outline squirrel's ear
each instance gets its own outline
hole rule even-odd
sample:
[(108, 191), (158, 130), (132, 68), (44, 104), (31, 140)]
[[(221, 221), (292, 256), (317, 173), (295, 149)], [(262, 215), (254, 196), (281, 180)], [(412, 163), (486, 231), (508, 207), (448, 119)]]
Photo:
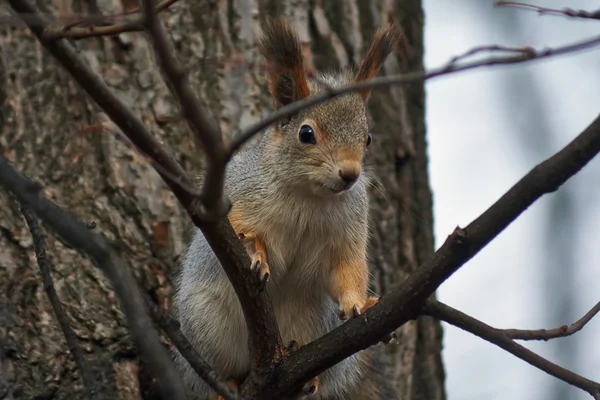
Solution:
[[(358, 82), (370, 79), (377, 75), (378, 72), (389, 54), (398, 46), (403, 33), (401, 29), (396, 24), (392, 23), (384, 28), (380, 28), (374, 36), (368, 51), (360, 66), (359, 71), (355, 79)], [(366, 102), (370, 94), (371, 89), (365, 89), (357, 92)]]
[(267, 20), (261, 26), (261, 34), (259, 40), (259, 47), (260, 51), (267, 61), (268, 88), (275, 100), (275, 108), (279, 108), (293, 102), (309, 96), (310, 92), (304, 70), (303, 59), (300, 42), (290, 23), (281, 18)]

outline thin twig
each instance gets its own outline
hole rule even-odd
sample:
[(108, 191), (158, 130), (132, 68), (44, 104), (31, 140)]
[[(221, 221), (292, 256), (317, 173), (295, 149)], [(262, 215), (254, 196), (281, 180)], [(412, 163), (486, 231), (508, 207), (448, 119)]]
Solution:
[[(152, 40), (159, 64), (172, 88), (181, 108), (181, 112), (194, 132), (197, 138), (203, 145), (207, 159), (206, 173), (202, 188), (201, 201), (197, 204), (202, 206), (201, 213), (205, 222), (208, 215), (214, 215), (214, 219), (219, 219), (228, 213), (229, 207), (223, 196), (223, 190), (225, 171), (227, 161), (226, 152), (222, 138), (221, 132), (209, 116), (192, 89), (187, 80), (187, 75), (174, 55), (165, 30), (152, 8), (152, 0), (144, 0), (144, 6), (146, 21), (146, 25)], [(246, 323), (249, 329), (250, 350), (254, 371), (268, 369), (283, 350), (279, 331), (274, 319), (274, 312), (270, 301), (265, 301), (260, 314), (266, 314), (270, 327), (266, 331), (263, 324), (255, 324), (258, 316), (245, 308), (249, 307), (242, 302)]]
[(558, 328), (552, 329), (527, 330), (521, 329), (504, 329), (503, 332), (512, 339), (519, 340), (542, 340), (546, 341), (552, 339), (562, 337), (566, 337), (574, 334), (581, 330), (588, 322), (592, 320), (594, 316), (600, 312), (600, 302), (599, 302), (580, 319), (574, 323), (568, 326), (564, 325)]
[(227, 214), (229, 208), (223, 196), (223, 189), (226, 161), (226, 154), (220, 129), (209, 115), (192, 89), (188, 81), (188, 74), (184, 69), (175, 56), (163, 26), (154, 10), (152, 0), (144, 0), (144, 7), (145, 25), (150, 35), (158, 62), (178, 101), (181, 108), (181, 113), (195, 134), (196, 138), (201, 142), (204, 148), (206, 157), (206, 172), (202, 190), (201, 201), (205, 217), (210, 216), (220, 217)]
[[(263, 399), (275, 398), (298, 389), (302, 383), (354, 353), (376, 343), (385, 335), (417, 315), (427, 297), (446, 279), (486, 245), (543, 194), (553, 192), (600, 151), (600, 117), (567, 147), (532, 171), (485, 213), (464, 230), (457, 229), (431, 259), (419, 268), (397, 289), (364, 314), (312, 343), (308, 344), (281, 362), (274, 372), (260, 382), (250, 379)], [(161, 175), (202, 232), (223, 266), (237, 293), (244, 311), (249, 330), (272, 339), (277, 329), (268, 297), (262, 296), (246, 263), (249, 259), (226, 218), (216, 222), (202, 221), (194, 212), (195, 199)], [(62, 40), (52, 43), (45, 42), (38, 28), (31, 27), (32, 31), (134, 143), (171, 172), (180, 170), (180, 166), (165, 155), (166, 151), (153, 138), (137, 118), (75, 54)], [(497, 57), (484, 61), (430, 72), (375, 79), (344, 90), (336, 95), (371, 87), (385, 87), (391, 84), (407, 84), (456, 71), (462, 71), (486, 65), (512, 64), (529, 60), (523, 54), (510, 57)], [(319, 99), (317, 95), (309, 102), (298, 103), (279, 110), (280, 114), (271, 116), (258, 131), (302, 109), (326, 101), (332, 94)], [(599, 38), (552, 50), (543, 51), (532, 57), (539, 58), (585, 49), (600, 42)], [(8, 0), (17, 11), (26, 12), (36, 11), (26, 0)], [(259, 342), (263, 353), (275, 344)]]
[(579, 171), (600, 152), (600, 114), (577, 138), (560, 151), (534, 168), (487, 210), (464, 229), (457, 228), (431, 258), (416, 269), (399, 287), (388, 294), (376, 305), (360, 316), (347, 322), (320, 338), (294, 352), (280, 365), (276, 382), (271, 382), (269, 393), (264, 399), (276, 399), (283, 394), (288, 394), (290, 389), (296, 389), (313, 377), (360, 350), (379, 342), (382, 337), (417, 316), (426, 299), (448, 278), (482, 249), (531, 205), (545, 194), (554, 192), (565, 182)]
[[(112, 120), (131, 140), (139, 149), (165, 168), (171, 175), (177, 177), (188, 186), (194, 186), (183, 169), (169, 154), (165, 149), (152, 135), (146, 128), (143, 122), (134, 113), (106, 84), (88, 65), (79, 58), (71, 44), (65, 40), (46, 40), (43, 33), (51, 24), (26, 0), (9, 0), (10, 5), (19, 15), (24, 14), (29, 16), (26, 22), (39, 40), (73, 77), (76, 81), (106, 113)], [(171, 180), (165, 176), (161, 175), (176, 195), (181, 196), (188, 191), (182, 189), (176, 181)]]
[(517, 55), (521, 55), (527, 60), (535, 58), (536, 53), (534, 49), (530, 47), (509, 47), (497, 45), (485, 45), (483, 46), (479, 46), (469, 50), (462, 54), (451, 58), (444, 68), (452, 69), (458, 62), (475, 55), (484, 52), (492, 52), (517, 53)]
[(165, 348), (163, 347), (148, 315), (144, 301), (138, 289), (137, 283), (131, 274), (128, 266), (104, 237), (89, 230), (86, 225), (76, 219), (70, 214), (47, 199), (41, 191), (41, 186), (21, 176), (8, 162), (4, 157), (0, 154), (0, 185), (15, 196), (21, 204), (32, 209), (36, 214), (41, 219), (70, 245), (88, 255), (93, 261), (108, 277), (118, 297), (127, 320), (132, 337), (142, 356), (148, 364), (159, 385), (165, 399), (186, 400), (186, 392), (179, 375), (176, 371)]
[[(488, 66), (517, 64), (575, 52), (588, 49), (595, 46), (600, 45), (600, 35), (590, 39), (555, 48), (537, 50), (527, 47), (520, 50), (513, 48), (509, 50), (520, 54), (503, 57), (492, 57), (484, 60), (476, 61), (459, 65), (447, 63), (445, 66), (425, 72), (413, 72), (405, 74), (379, 77), (358, 83), (349, 84), (329, 89), (301, 101), (297, 101), (279, 109), (260, 121), (235, 134), (230, 146), (228, 158), (232, 157), (234, 153), (242, 147), (244, 143), (260, 132), (274, 123), (291, 116), (305, 109), (322, 103), (330, 99), (352, 92), (368, 88), (377, 89), (385, 88), (391, 85), (408, 85), (438, 77)], [(493, 47), (491, 46), (476, 48), (475, 53), (483, 50), (476, 50)], [(462, 60), (465, 55), (454, 57)], [(473, 53), (473, 49), (464, 54)]]
[[(128, 32), (144, 31), (143, 20), (143, 15), (139, 12), (130, 14), (114, 16), (124, 21), (115, 24), (98, 26), (94, 25), (84, 27), (74, 26), (75, 25), (88, 24), (94, 21), (101, 19), (105, 21), (112, 16), (90, 16), (71, 24), (61, 27), (47, 27), (43, 37), (48, 40), (55, 40), (63, 38), (68, 38), (76, 40), (95, 37), (116, 35)], [(164, 0), (155, 6), (156, 13), (164, 11), (178, 0)]]
[(155, 322), (167, 335), (177, 349), (198, 375), (202, 379), (214, 390), (223, 397), (224, 400), (241, 400), (240, 396), (227, 385), (224, 379), (217, 374), (212, 368), (196, 351), (192, 345), (179, 329), (179, 323), (166, 312), (162, 310), (150, 299), (146, 296), (146, 302), (152, 318)]
[(592, 395), (595, 399), (600, 400), (600, 384), (590, 380), (560, 366), (551, 362), (512, 340), (510, 336), (504, 330), (500, 330), (490, 326), (447, 305), (434, 300), (428, 300), (423, 310), (423, 314), (436, 318), (473, 334), (499, 347), (539, 369), (565, 382), (581, 389)]
[(591, 12), (583, 10), (575, 10), (567, 8), (561, 10), (557, 9), (554, 9), (527, 4), (519, 2), (507, 1), (496, 1), (494, 5), (498, 7), (512, 7), (535, 11), (540, 15), (553, 15), (564, 16), (574, 18), (587, 19), (591, 19), (600, 20), (600, 10), (595, 11)]
[[(152, 135), (141, 121), (126, 104), (122, 102), (98, 75), (84, 62), (78, 57), (73, 48), (66, 40), (49, 41), (44, 39), (43, 32), (50, 24), (40, 16), (36, 19), (30, 17), (37, 14), (37, 9), (27, 0), (7, 0), (16, 13), (29, 15), (27, 22), (32, 32), (50, 53), (55, 57), (80, 85), (141, 152), (148, 155), (165, 170), (170, 174), (164, 174), (157, 168), (158, 173), (190, 216), (194, 224), (201, 230), (226, 273), (240, 301), (249, 333), (253, 339), (250, 344), (251, 354), (273, 354), (274, 349), (281, 349), (281, 340), (270, 298), (267, 291), (263, 291), (257, 280), (256, 275), (249, 269), (250, 259), (227, 218), (222, 217), (215, 221), (202, 220), (197, 213), (200, 203), (199, 199), (193, 196), (184, 188), (192, 185), (192, 181), (179, 164), (172, 158), (164, 147)], [(263, 364), (264, 357), (260, 357), (258, 364)], [(282, 355), (277, 353), (274, 359), (280, 359)], [(175, 176), (178, 180), (172, 180), (170, 176)]]
[(86, 365), (85, 357), (77, 337), (72, 328), (55, 289), (51, 272), (52, 268), (51, 263), (47, 256), (45, 246), (45, 234), (36, 219), (34, 214), (29, 207), (22, 206), (21, 211), (25, 219), (32, 236), (37, 262), (40, 272), (44, 289), (46, 292), (55, 315), (65, 338), (70, 351), (80, 371), (83, 383), (90, 399), (95, 398), (96, 393), (95, 382), (92, 372)]

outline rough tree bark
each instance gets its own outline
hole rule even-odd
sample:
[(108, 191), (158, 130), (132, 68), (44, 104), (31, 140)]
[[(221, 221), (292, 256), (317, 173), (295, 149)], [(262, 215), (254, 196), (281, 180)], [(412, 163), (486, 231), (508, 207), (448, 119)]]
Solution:
[[(48, 197), (120, 244), (138, 280), (162, 307), (169, 308), (171, 280), (190, 228), (184, 213), (147, 162), (109, 134), (88, 128), (108, 120), (24, 27), (0, 27), (0, 150), (20, 171), (45, 185)], [(260, 58), (254, 46), (254, 32), (263, 16), (281, 12), (292, 19), (317, 69), (355, 66), (365, 51), (373, 31), (391, 16), (406, 30), (408, 59), (396, 55), (385, 64), (384, 74), (423, 69), (423, 13), (419, 0), (248, 1), (178, 2), (162, 15), (181, 60), (191, 68), (192, 85), (203, 95), (227, 136), (268, 112), (270, 103), (262, 77)], [(422, 84), (373, 92), (370, 104), (374, 139), (369, 161), (377, 178), (373, 191), (371, 262), (374, 272), (373, 289), (380, 294), (401, 283), (433, 250), (431, 194), (428, 181), (424, 114), (425, 96)], [(0, 190), (0, 339), (0, 394), (10, 390), (16, 399), (70, 399), (83, 397), (81, 381), (43, 289), (35, 261), (31, 238), (16, 202)], [(88, 260), (50, 235), (47, 249), (54, 263), (54, 283), (100, 387), (100, 399), (142, 399), (150, 383), (128, 336), (125, 322), (108, 281)], [(127, 33), (117, 37), (88, 39), (75, 43), (80, 53), (117, 93), (131, 105), (189, 171), (199, 171), (202, 154), (184, 123), (174, 122), (159, 126), (155, 118), (178, 113), (174, 102), (153, 61), (151, 47), (142, 33)], [(386, 347), (382, 356), (386, 376), (395, 383), (400, 399), (444, 399), (440, 324), (425, 316), (400, 328), (397, 343)], [(44, 1), (48, 10), (56, 14), (84, 13), (94, 8), (95, 2)], [(99, 0), (97, 6), (103, 13), (121, 12), (121, 2)], [(4, 16), (9, 10), (3, 5), (0, 10)]]

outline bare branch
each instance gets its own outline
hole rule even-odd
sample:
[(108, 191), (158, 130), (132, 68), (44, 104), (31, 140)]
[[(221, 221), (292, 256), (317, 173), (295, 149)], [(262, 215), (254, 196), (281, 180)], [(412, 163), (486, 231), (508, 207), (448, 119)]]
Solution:
[[(44, 233), (37, 223), (34, 213), (28, 207), (23, 207), (21, 210), (29, 227), (34, 243), (34, 247), (44, 286), (60, 326), (64, 334), (72, 354), (81, 372), (84, 383), (91, 398), (95, 395), (95, 388), (93, 376), (85, 366), (85, 358), (75, 334), (72, 329), (55, 290), (51, 274), (51, 264), (46, 255), (44, 239)], [(224, 400), (240, 400), (239, 396), (230, 388), (222, 378), (218, 376), (206, 361), (202, 359), (179, 329), (178, 322), (173, 319), (165, 312), (159, 309), (157, 305), (145, 296), (142, 291), (152, 318), (168, 336), (175, 346), (201, 378), (206, 381), (209, 386), (223, 396)]]
[(427, 262), (419, 266), (404, 282), (363, 315), (349, 321), (320, 338), (302, 347), (281, 363), (276, 382), (271, 382), (268, 399), (276, 399), (278, 395), (291, 393), (289, 389), (296, 389), (308, 380), (356, 352), (379, 342), (382, 337), (417, 316), (426, 299), (447, 279), (464, 264), (472, 258), (532, 204), (545, 194), (554, 192), (565, 182), (579, 171), (600, 152), (600, 114), (581, 134), (559, 152), (534, 168), (487, 210), (464, 229), (457, 228)]
[(501, 348), (532, 365), (557, 378), (563, 381), (581, 389), (593, 396), (595, 400), (600, 400), (600, 384), (583, 377), (571, 371), (559, 366), (544, 358), (512, 340), (506, 331), (494, 328), (443, 303), (433, 300), (428, 300), (423, 310), (424, 315), (428, 315), (446, 322), (450, 324), (473, 334)]
[[(150, 34), (159, 63), (179, 102), (183, 115), (199, 140), (203, 145), (207, 159), (207, 166), (200, 199), (203, 206), (201, 213), (204, 217), (212, 214), (217, 218), (227, 214), (229, 207), (224, 200), (223, 187), (227, 160), (225, 148), (219, 128), (214, 124), (187, 81), (187, 75), (174, 55), (166, 33), (156, 14), (152, 10), (152, 0), (144, 0), (144, 7), (146, 19), (146, 25)], [(270, 328), (266, 331), (258, 324), (255, 331), (249, 327), (259, 318), (254, 312), (245, 316), (250, 332), (249, 336), (251, 353), (251, 358), (254, 362), (254, 369), (268, 368), (283, 350), (278, 328), (273, 316)], [(262, 307), (263, 312), (270, 316), (274, 315), (270, 301)]]
[(184, 117), (195, 134), (197, 138), (203, 145), (207, 159), (206, 173), (201, 196), (201, 202), (204, 208), (203, 213), (207, 216), (211, 215), (217, 217), (226, 215), (229, 209), (223, 197), (223, 188), (226, 162), (227, 162), (222, 136), (219, 128), (208, 114), (188, 82), (188, 75), (174, 55), (165, 30), (154, 11), (152, 0), (144, 0), (144, 6), (145, 24), (152, 40), (159, 64), (179, 103)]
[[(47, 26), (43, 35), (44, 39), (49, 40), (57, 40), (63, 38), (67, 38), (77, 40), (95, 37), (108, 36), (121, 34), (127, 32), (144, 31), (143, 16), (140, 11), (133, 13), (122, 13), (114, 15), (89, 15), (78, 18), (75, 15), (68, 18), (60, 18), (66, 20), (63, 26), (59, 27), (55, 26)], [(35, 25), (40, 23), (40, 15), (33, 13), (22, 13), (18, 17), (29, 25)], [(155, 9), (158, 14), (166, 9), (179, 0), (162, 0)]]
[(152, 301), (148, 298), (145, 299), (152, 318), (161, 328), (167, 335), (181, 354), (188, 362), (201, 379), (202, 379), (214, 390), (222, 396), (224, 400), (241, 400), (238, 394), (231, 389), (226, 383), (196, 351), (188, 340), (179, 329), (179, 323), (166, 312), (162, 310)]
[(503, 331), (509, 338), (519, 340), (542, 340), (546, 341), (552, 339), (562, 337), (566, 337), (574, 334), (581, 330), (594, 316), (600, 312), (600, 302), (599, 302), (591, 309), (579, 320), (569, 326), (564, 325), (558, 328), (546, 330), (546, 329), (533, 330), (513, 329), (504, 329)]
[(82, 380), (90, 399), (95, 398), (96, 394), (95, 380), (92, 372), (87, 368), (83, 352), (76, 336), (72, 328), (55, 289), (51, 272), (52, 268), (50, 260), (47, 258), (45, 246), (45, 235), (42, 229), (36, 220), (34, 213), (28, 207), (22, 206), (21, 210), (32, 236), (37, 262), (40, 272), (44, 289), (46, 292), (55, 315), (65, 338), (70, 351), (81, 373)]
[[(37, 15), (37, 10), (26, 0), (7, 0), (16, 13), (29, 15), (27, 22), (31, 30), (48, 51), (58, 60), (80, 85), (122, 131), (135, 146), (139, 148), (142, 154), (146, 154), (163, 168), (154, 168), (170, 188), (180, 203), (187, 211), (195, 225), (201, 230), (224, 269), (240, 301), (251, 340), (250, 351), (258, 357), (252, 357), (256, 364), (262, 365), (269, 354), (274, 355), (271, 361), (280, 359), (282, 345), (271, 302), (267, 292), (262, 290), (254, 273), (248, 267), (251, 261), (226, 216), (214, 221), (204, 220), (198, 216), (199, 199), (191, 195), (186, 188), (193, 186), (190, 178), (180, 166), (146, 128), (140, 119), (112, 92), (101, 78), (91, 70), (89, 66), (78, 57), (73, 48), (66, 40), (49, 41), (44, 39), (43, 32), (50, 25), (41, 16), (36, 19), (30, 17)], [(163, 169), (169, 173), (164, 175)]]
[[(9, 0), (10, 5), (19, 14), (25, 14), (30, 17), (25, 21), (40, 41), (74, 78), (77, 82), (107, 114), (115, 123), (139, 149), (165, 168), (171, 175), (176, 177), (187, 186), (193, 186), (186, 173), (157, 140), (149, 133), (141, 120), (115, 94), (93, 71), (89, 66), (78, 57), (70, 43), (65, 40), (52, 41), (44, 39), (44, 32), (50, 25), (27, 0)], [(161, 175), (177, 196), (182, 196), (185, 191), (176, 182), (163, 175)]]
[(569, 17), (574, 18), (589, 19), (593, 19), (600, 20), (600, 10), (592, 12), (581, 10), (575, 10), (567, 8), (561, 10), (542, 7), (537, 6), (518, 2), (508, 1), (496, 1), (494, 5), (500, 7), (514, 7), (529, 10), (536, 11), (540, 15), (556, 15)]
[[(530, 172), (493, 206), (465, 229), (457, 229), (432, 258), (411, 275), (402, 286), (364, 314), (312, 343), (308, 344), (286, 358), (277, 353), (273, 358), (279, 365), (274, 372), (261, 381), (250, 379), (249, 393), (260, 393), (262, 398), (267, 399), (294, 392), (306, 381), (350, 355), (377, 342), (384, 336), (410, 319), (416, 317), (425, 300), (439, 285), (479, 251), (543, 194), (552, 192), (580, 169), (600, 151), (600, 117), (576, 139), (563, 150)], [(247, 267), (249, 259), (226, 217), (215, 221), (201, 220), (196, 212), (199, 201), (163, 174), (161, 174), (204, 235), (223, 266), (239, 297), (251, 337), (250, 350), (255, 355), (272, 354), (282, 347), (269, 298), (259, 289), (254, 276)], [(139, 120), (74, 53), (69, 45), (63, 41), (49, 42), (43, 39), (43, 29), (29, 26), (40, 40), (134, 143), (174, 175), (186, 182), (187, 176), (156, 141)], [(248, 138), (277, 120), (336, 96), (370, 87), (379, 88), (394, 84), (409, 84), (449, 73), (468, 70), (487, 65), (506, 65), (582, 50), (600, 43), (600, 36), (590, 40), (554, 49), (529, 53), (525, 52), (510, 57), (493, 57), (484, 61), (448, 66), (430, 72), (378, 78), (371, 81), (327, 91), (308, 100), (284, 107), (265, 120), (244, 131)], [(20, 12), (36, 12), (26, 0), (8, 0), (14, 9)], [(247, 138), (239, 137), (228, 153), (229, 157)]]
[(446, 62), (446, 68), (452, 69), (458, 62), (475, 55), (484, 52), (493, 52), (516, 53), (517, 56), (522, 56), (525, 61), (533, 59), (536, 57), (536, 52), (533, 48), (529, 47), (508, 47), (497, 45), (486, 45), (482, 46), (479, 46), (469, 50), (462, 54), (451, 58), (447, 64)]
[(489, 66), (519, 64), (554, 56), (567, 54), (588, 49), (600, 44), (600, 35), (590, 39), (555, 48), (536, 50), (530, 47), (522, 48), (509, 48), (495, 45), (479, 47), (451, 59), (457, 61), (483, 51), (495, 51), (514, 52), (519, 54), (502, 57), (492, 57), (482, 60), (458, 65), (454, 62), (449, 62), (445, 66), (426, 72), (415, 72), (399, 75), (384, 76), (361, 82), (328, 89), (304, 100), (292, 103), (279, 109), (260, 121), (235, 134), (234, 139), (230, 145), (229, 158), (256, 134), (278, 121), (284, 119), (305, 109), (322, 103), (334, 97), (368, 88), (379, 89), (388, 87), (392, 85), (407, 85), (442, 76)]
[[(44, 286), (71, 351), (82, 373), (82, 377), (90, 395), (96, 394), (93, 377), (84, 366), (85, 360), (76, 336), (72, 330), (54, 287), (50, 273), (51, 269), (50, 262), (46, 256), (44, 234), (37, 222), (33, 213), (28, 207), (24, 206), (22, 212), (30, 229), (33, 239), (38, 263), (41, 273)], [(168, 336), (175, 346), (198, 374), (212, 388), (223, 396), (224, 400), (240, 400), (239, 396), (229, 388), (223, 379), (217, 375), (207, 362), (200, 357), (184, 335), (180, 332), (178, 323), (165, 312), (159, 309), (157, 305), (149, 299), (147, 295), (140, 291), (152, 318)], [(67, 211), (60, 211), (70, 216), (74, 219)]]
[(42, 219), (65, 241), (70, 245), (88, 255), (93, 261), (108, 277), (120, 301), (134, 341), (151, 370), (158, 383), (164, 398), (182, 400), (186, 400), (186, 392), (179, 375), (175, 369), (166, 350), (161, 343), (148, 315), (143, 298), (131, 273), (128, 266), (104, 237), (91, 231), (82, 223), (43, 196), (39, 185), (21, 176), (16, 170), (11, 167), (6, 159), (0, 155), (0, 185), (15, 196), (23, 204), (30, 208)]

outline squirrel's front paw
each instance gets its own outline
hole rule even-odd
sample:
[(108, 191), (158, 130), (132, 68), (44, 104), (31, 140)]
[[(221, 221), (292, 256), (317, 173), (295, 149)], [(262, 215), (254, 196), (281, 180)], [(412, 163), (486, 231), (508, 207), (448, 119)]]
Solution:
[(257, 236), (249, 234), (239, 233), (238, 235), (244, 244), (251, 258), (250, 270), (256, 272), (258, 279), (263, 287), (268, 281), (270, 276), (270, 271), (266, 255), (266, 244)]
[(266, 255), (261, 251), (256, 251), (253, 256), (250, 269), (256, 272), (261, 283), (267, 283), (269, 279), (270, 275), (270, 270), (268, 265), (266, 261)]
[[(380, 301), (381, 297), (370, 297), (362, 305), (354, 304), (340, 304), (340, 310), (338, 314), (339, 318), (345, 321), (352, 318), (355, 318), (362, 314), (375, 305)], [(397, 335), (393, 332), (384, 336), (381, 341), (386, 344), (389, 344), (393, 340), (397, 339)]]

